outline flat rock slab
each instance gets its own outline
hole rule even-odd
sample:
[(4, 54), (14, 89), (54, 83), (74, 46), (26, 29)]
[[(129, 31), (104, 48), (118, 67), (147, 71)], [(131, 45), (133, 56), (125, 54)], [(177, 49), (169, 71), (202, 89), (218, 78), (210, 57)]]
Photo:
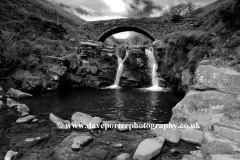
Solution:
[(222, 92), (233, 94), (240, 94), (240, 80), (239, 82), (240, 77), (240, 73), (232, 69), (226, 68), (218, 68), (208, 65), (202, 65), (198, 67), (196, 71), (196, 76), (197, 84), (199, 84), (208, 88), (213, 88)]
[(73, 138), (72, 150), (76, 151), (80, 149), (80, 148), (85, 146), (93, 140), (93, 137), (90, 136), (85, 134), (80, 134), (82, 135), (79, 135)]
[(240, 130), (233, 129), (229, 128), (216, 125), (214, 127), (214, 131), (223, 136), (237, 142), (240, 142)]
[(48, 133), (22, 133), (24, 134), (20, 134), (15, 136), (11, 138), (10, 144), (18, 148), (27, 148), (32, 147), (42, 141), (46, 139), (50, 136)]
[(212, 160), (239, 160), (240, 158), (240, 154), (231, 154), (233, 155), (229, 154), (213, 154), (212, 156), (211, 154)]
[[(221, 144), (226, 144), (232, 147), (233, 151), (236, 152), (240, 152), (240, 143), (233, 141), (218, 134), (213, 132), (205, 132), (204, 135), (204, 143), (217, 142)], [(218, 147), (217, 145), (216, 147)]]

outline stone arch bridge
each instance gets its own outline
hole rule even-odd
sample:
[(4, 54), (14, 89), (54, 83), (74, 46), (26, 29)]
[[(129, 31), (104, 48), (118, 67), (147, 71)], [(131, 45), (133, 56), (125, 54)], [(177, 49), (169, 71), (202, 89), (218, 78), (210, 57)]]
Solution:
[(87, 31), (90, 35), (90, 40), (100, 41), (104, 42), (106, 38), (116, 33), (127, 31), (134, 31), (140, 33), (141, 33), (149, 38), (154, 41), (155, 40), (162, 39), (163, 36), (174, 31), (183, 30), (192, 30), (197, 19), (188, 17), (183, 18), (178, 22), (172, 22), (169, 20), (164, 19), (161, 17), (156, 17), (154, 18), (139, 18), (141, 19), (130, 18), (116, 19), (110, 20), (94, 21), (86, 22), (83, 26), (83, 30)]

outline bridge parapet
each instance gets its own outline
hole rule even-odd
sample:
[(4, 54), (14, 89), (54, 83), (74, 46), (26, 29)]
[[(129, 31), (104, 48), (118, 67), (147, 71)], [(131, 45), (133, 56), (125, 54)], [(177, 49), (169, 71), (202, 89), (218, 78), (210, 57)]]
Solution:
[(176, 31), (186, 30), (190, 30), (194, 29), (194, 26), (197, 20), (197, 18), (193, 18), (187, 17), (183, 18), (178, 22), (172, 22), (161, 17), (156, 17), (152, 18), (142, 18), (138, 19), (132, 18), (127, 18), (108, 20), (98, 21), (94, 21), (88, 22), (83, 25), (83, 29), (89, 33), (90, 33), (90, 39), (97, 41), (103, 41), (109, 36), (116, 33), (126, 31), (135, 31), (143, 34), (153, 40), (162, 39), (162, 37), (166, 34)]

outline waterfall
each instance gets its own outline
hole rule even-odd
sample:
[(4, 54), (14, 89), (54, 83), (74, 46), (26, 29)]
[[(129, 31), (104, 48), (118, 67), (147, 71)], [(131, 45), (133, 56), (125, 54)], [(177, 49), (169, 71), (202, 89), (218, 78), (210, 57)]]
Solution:
[(115, 79), (114, 84), (106, 88), (114, 89), (115, 88), (119, 88), (119, 83), (120, 79), (123, 69), (124, 65), (123, 64), (128, 56), (129, 54), (128, 50), (127, 52), (126, 50), (126, 54), (124, 58), (125, 59), (120, 58), (117, 54), (118, 60), (118, 68)]
[(153, 48), (148, 48), (150, 49), (145, 49), (145, 52), (149, 60), (149, 65), (152, 71), (151, 74), (152, 82), (152, 86), (148, 88), (146, 88), (147, 90), (158, 91), (162, 91), (163, 89), (164, 88), (159, 87), (158, 80), (157, 72), (158, 66), (158, 64), (157, 64), (155, 59), (154, 52)]

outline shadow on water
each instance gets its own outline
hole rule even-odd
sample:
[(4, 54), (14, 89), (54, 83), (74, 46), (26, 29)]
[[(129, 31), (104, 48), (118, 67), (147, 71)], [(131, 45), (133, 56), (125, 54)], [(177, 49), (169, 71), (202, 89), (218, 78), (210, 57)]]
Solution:
[(36, 95), (34, 98), (21, 100), (21, 102), (27, 104), (31, 110), (31, 114), (39, 115), (48, 118), (49, 114), (52, 113), (58, 116), (63, 118), (70, 119), (73, 113), (78, 112), (83, 112), (89, 114), (93, 116), (98, 116), (104, 119), (109, 120), (134, 121), (148, 122), (161, 123), (167, 123), (171, 117), (172, 112), (172, 108), (180, 101), (182, 97), (176, 95), (170, 92), (155, 92), (145, 91), (138, 89), (123, 89), (125, 88), (110, 90), (99, 90), (87, 88), (82, 88), (78, 90), (62, 91), (60, 92), (44, 93)]

